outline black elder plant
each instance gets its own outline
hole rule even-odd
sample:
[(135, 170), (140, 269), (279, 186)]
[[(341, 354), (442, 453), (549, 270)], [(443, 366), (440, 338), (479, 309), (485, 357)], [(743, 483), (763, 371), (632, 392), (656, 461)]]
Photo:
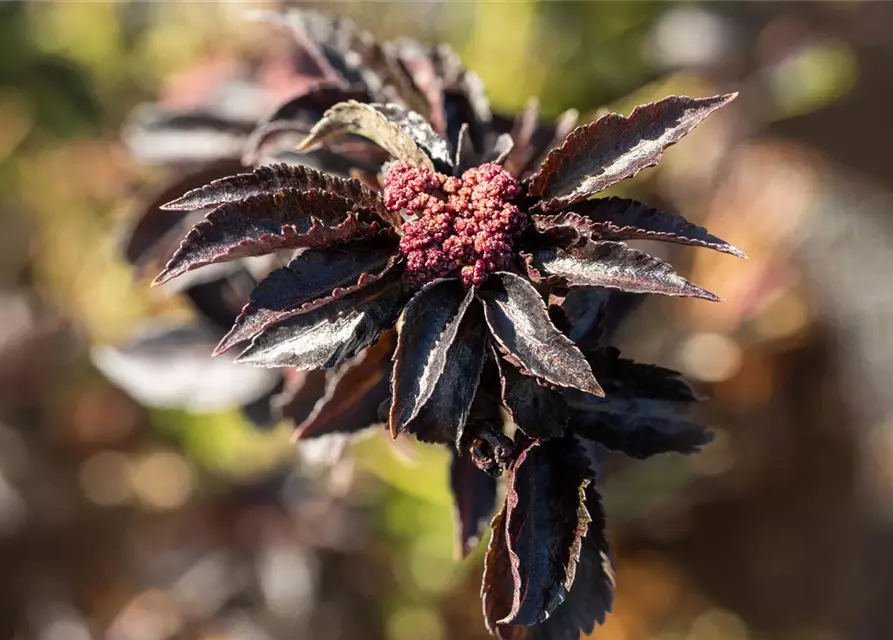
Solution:
[[(601, 477), (600, 447), (641, 458), (664, 452), (692, 453), (711, 440), (708, 432), (678, 416), (678, 408), (695, 398), (674, 372), (625, 360), (590, 335), (565, 305), (575, 295), (599, 315), (613, 291), (717, 299), (713, 294), (683, 279), (665, 262), (628, 246), (626, 240), (645, 239), (682, 243), (742, 256), (739, 250), (679, 216), (632, 200), (595, 197), (599, 192), (656, 164), (666, 149), (735, 97), (730, 94), (706, 98), (671, 97), (636, 108), (627, 118), (613, 113), (574, 129), (538, 162), (519, 126), (524, 161), (509, 162), (516, 148), (513, 136), (474, 116), (474, 108), (450, 112), (445, 101), (425, 115), (404, 104), (347, 99), (326, 109), (297, 147), (297, 153), (322, 153), (355, 166), (358, 153), (368, 164), (349, 178), (305, 165), (274, 164), (214, 181), (163, 206), (174, 211), (210, 210), (188, 234), (157, 279), (159, 284), (207, 265), (290, 251), (289, 264), (273, 271), (258, 284), (216, 353), (240, 347), (239, 361), (262, 367), (335, 372), (299, 433), (301, 437), (357, 431), (380, 417), (395, 438), (404, 433), (452, 448), (451, 482), (464, 552), (477, 540), (497, 502), (496, 477), (507, 475), (505, 500), (491, 524), (482, 591), (485, 620), (491, 632), (501, 638), (571, 639), (591, 630), (610, 610), (614, 580), (604, 530), (605, 519), (596, 482)], [(356, 412), (313, 423), (344, 401)], [(515, 425), (503, 425), (502, 407)]]

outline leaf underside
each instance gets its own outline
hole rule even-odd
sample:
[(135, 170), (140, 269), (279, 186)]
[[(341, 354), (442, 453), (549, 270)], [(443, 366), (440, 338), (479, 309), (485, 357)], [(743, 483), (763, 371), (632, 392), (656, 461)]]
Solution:
[(656, 165), (666, 149), (692, 130), (712, 112), (729, 103), (736, 93), (700, 99), (672, 96), (659, 101), (636, 107), (628, 118), (615, 114), (608, 114), (592, 123), (580, 126), (570, 133), (560, 148), (552, 149), (542, 164), (538, 173), (531, 178), (529, 185), (530, 193), (542, 199), (542, 210), (549, 212), (559, 210), (581, 201), (622, 180), (634, 176), (643, 169)]
[(373, 141), (397, 159), (434, 169), (432, 160), (442, 166), (451, 167), (449, 151), (446, 142), (436, 134), (424, 118), (416, 113), (408, 111), (397, 105), (365, 104), (354, 101), (337, 104), (328, 110), (322, 119), (314, 126), (309, 135), (299, 146), (299, 150), (305, 150), (322, 142), (333, 135), (348, 133), (361, 136)]

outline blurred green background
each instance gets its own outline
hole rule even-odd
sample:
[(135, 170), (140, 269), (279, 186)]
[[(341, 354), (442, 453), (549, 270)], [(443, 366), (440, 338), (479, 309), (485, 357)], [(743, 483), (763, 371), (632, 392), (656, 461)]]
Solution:
[[(893, 631), (893, 445), (891, 249), (889, 79), (893, 74), (893, 5), (883, 3), (429, 2), (329, 3), (323, 9), (352, 17), (382, 39), (406, 35), (427, 42), (448, 41), (483, 79), (495, 109), (512, 114), (536, 95), (546, 117), (575, 106), (590, 117), (605, 107), (625, 113), (634, 105), (673, 93), (704, 95), (738, 89), (740, 99), (625, 189), (684, 213), (750, 254), (747, 263), (677, 249), (668, 254), (686, 275), (724, 298), (723, 304), (650, 299), (620, 332), (619, 344), (629, 356), (681, 369), (709, 399), (700, 412), (718, 437), (700, 456), (613, 464), (605, 496), (619, 577), (615, 613), (594, 636), (608, 640), (881, 640)], [(136, 104), (200, 92), (202, 76), (189, 71), (265, 53), (269, 28), (242, 20), (246, 11), (277, 3), (59, 2), (0, 3), (0, 638), (59, 640), (267, 639), (292, 638), (424, 640), (485, 637), (478, 595), (481, 554), (456, 562), (446, 452), (369, 435), (333, 466), (302, 462), (285, 429), (257, 431), (236, 411), (207, 415), (144, 408), (103, 378), (90, 363), (90, 346), (124, 342), (146, 318), (178, 318), (190, 313), (183, 302), (150, 289), (120, 258), (119, 238), (147, 189), (163, 180), (161, 169), (139, 165), (119, 143), (119, 129)]]

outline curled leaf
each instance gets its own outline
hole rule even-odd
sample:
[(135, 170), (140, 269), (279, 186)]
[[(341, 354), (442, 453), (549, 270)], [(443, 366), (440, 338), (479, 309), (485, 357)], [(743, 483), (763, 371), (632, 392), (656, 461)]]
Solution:
[(695, 297), (718, 302), (718, 297), (706, 290), (691, 283), (676, 273), (670, 265), (655, 257), (631, 248), (620, 242), (604, 241), (588, 241), (583, 244), (567, 250), (554, 248), (536, 251), (530, 256), (531, 276), (535, 278), (543, 276), (560, 278), (570, 286), (597, 287), (608, 287), (632, 293), (653, 293), (683, 297)]
[(465, 290), (457, 279), (445, 279), (432, 282), (424, 286), (407, 305), (398, 328), (398, 341), (395, 353), (392, 384), (393, 398), (389, 419), (391, 433), (394, 438), (415, 418), (434, 392), (446, 366), (448, 353), (455, 339), (465, 313), (473, 298), (473, 289)]
[(368, 138), (383, 148), (395, 158), (433, 169), (432, 160), (442, 166), (452, 166), (447, 143), (437, 135), (421, 115), (392, 104), (363, 104), (353, 100), (336, 105), (327, 111), (323, 118), (314, 126), (309, 135), (299, 146), (299, 150), (306, 150), (334, 135), (348, 133)]
[(539, 172), (530, 179), (530, 193), (543, 199), (542, 210), (551, 211), (565, 208), (658, 163), (666, 149), (692, 130), (712, 112), (729, 103), (737, 94), (728, 94), (700, 99), (672, 96), (659, 101), (636, 107), (628, 117), (610, 113), (592, 123), (580, 126), (568, 135), (561, 147), (552, 150), (541, 166)]
[(565, 599), (574, 582), (577, 562), (591, 519), (585, 503), (585, 490), (590, 482), (591, 473), (585, 458), (580, 455), (572, 438), (562, 438), (544, 442), (530, 441), (519, 453), (511, 471), (506, 499), (505, 526), (514, 590), (510, 612), (498, 623), (527, 626), (545, 621)]
[(594, 376), (590, 366), (577, 347), (552, 324), (542, 299), (530, 283), (515, 274), (500, 271), (492, 275), (479, 294), (484, 303), (486, 321), (502, 352), (527, 375), (533, 375), (553, 385), (575, 388), (592, 394), (604, 395)]

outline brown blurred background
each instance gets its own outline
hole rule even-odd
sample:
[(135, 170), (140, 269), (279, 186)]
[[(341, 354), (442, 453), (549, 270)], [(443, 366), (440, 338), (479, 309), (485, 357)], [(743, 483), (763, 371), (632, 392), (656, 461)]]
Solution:
[[(717, 438), (700, 456), (613, 464), (605, 496), (619, 577), (615, 612), (595, 636), (608, 640), (879, 640), (893, 637), (893, 242), (891, 87), (893, 75), (893, 4), (868, 2), (782, 3), (455, 3), (432, 1), (412, 3), (328, 4), (326, 10), (352, 16), (378, 36), (449, 42), (485, 81), (495, 108), (512, 113), (536, 95), (547, 117), (574, 106), (590, 116), (603, 106), (626, 114), (633, 105), (675, 93), (701, 96), (736, 89), (741, 97), (667, 154), (664, 162), (622, 189), (683, 213), (749, 253), (747, 262), (691, 250), (650, 247), (724, 302), (649, 299), (620, 331), (617, 344), (630, 356), (680, 369), (710, 399), (699, 409)], [(187, 304), (150, 288), (120, 258), (120, 234), (162, 172), (133, 158), (119, 143), (119, 129), (135, 105), (154, 100), (188, 100), (245, 57), (262, 57), (272, 42), (267, 28), (241, 20), (245, 11), (274, 3), (74, 2), (0, 3), (0, 639), (79, 640), (471, 639), (484, 637), (478, 594), (481, 553), (455, 563), (445, 452), (368, 437), (336, 463), (292, 450), (287, 429), (257, 430), (238, 410), (219, 407), (148, 409), (97, 371), (103, 348), (128, 342), (142, 324), (186, 317)], [(148, 385), (166, 371), (148, 363), (144, 375)]]

